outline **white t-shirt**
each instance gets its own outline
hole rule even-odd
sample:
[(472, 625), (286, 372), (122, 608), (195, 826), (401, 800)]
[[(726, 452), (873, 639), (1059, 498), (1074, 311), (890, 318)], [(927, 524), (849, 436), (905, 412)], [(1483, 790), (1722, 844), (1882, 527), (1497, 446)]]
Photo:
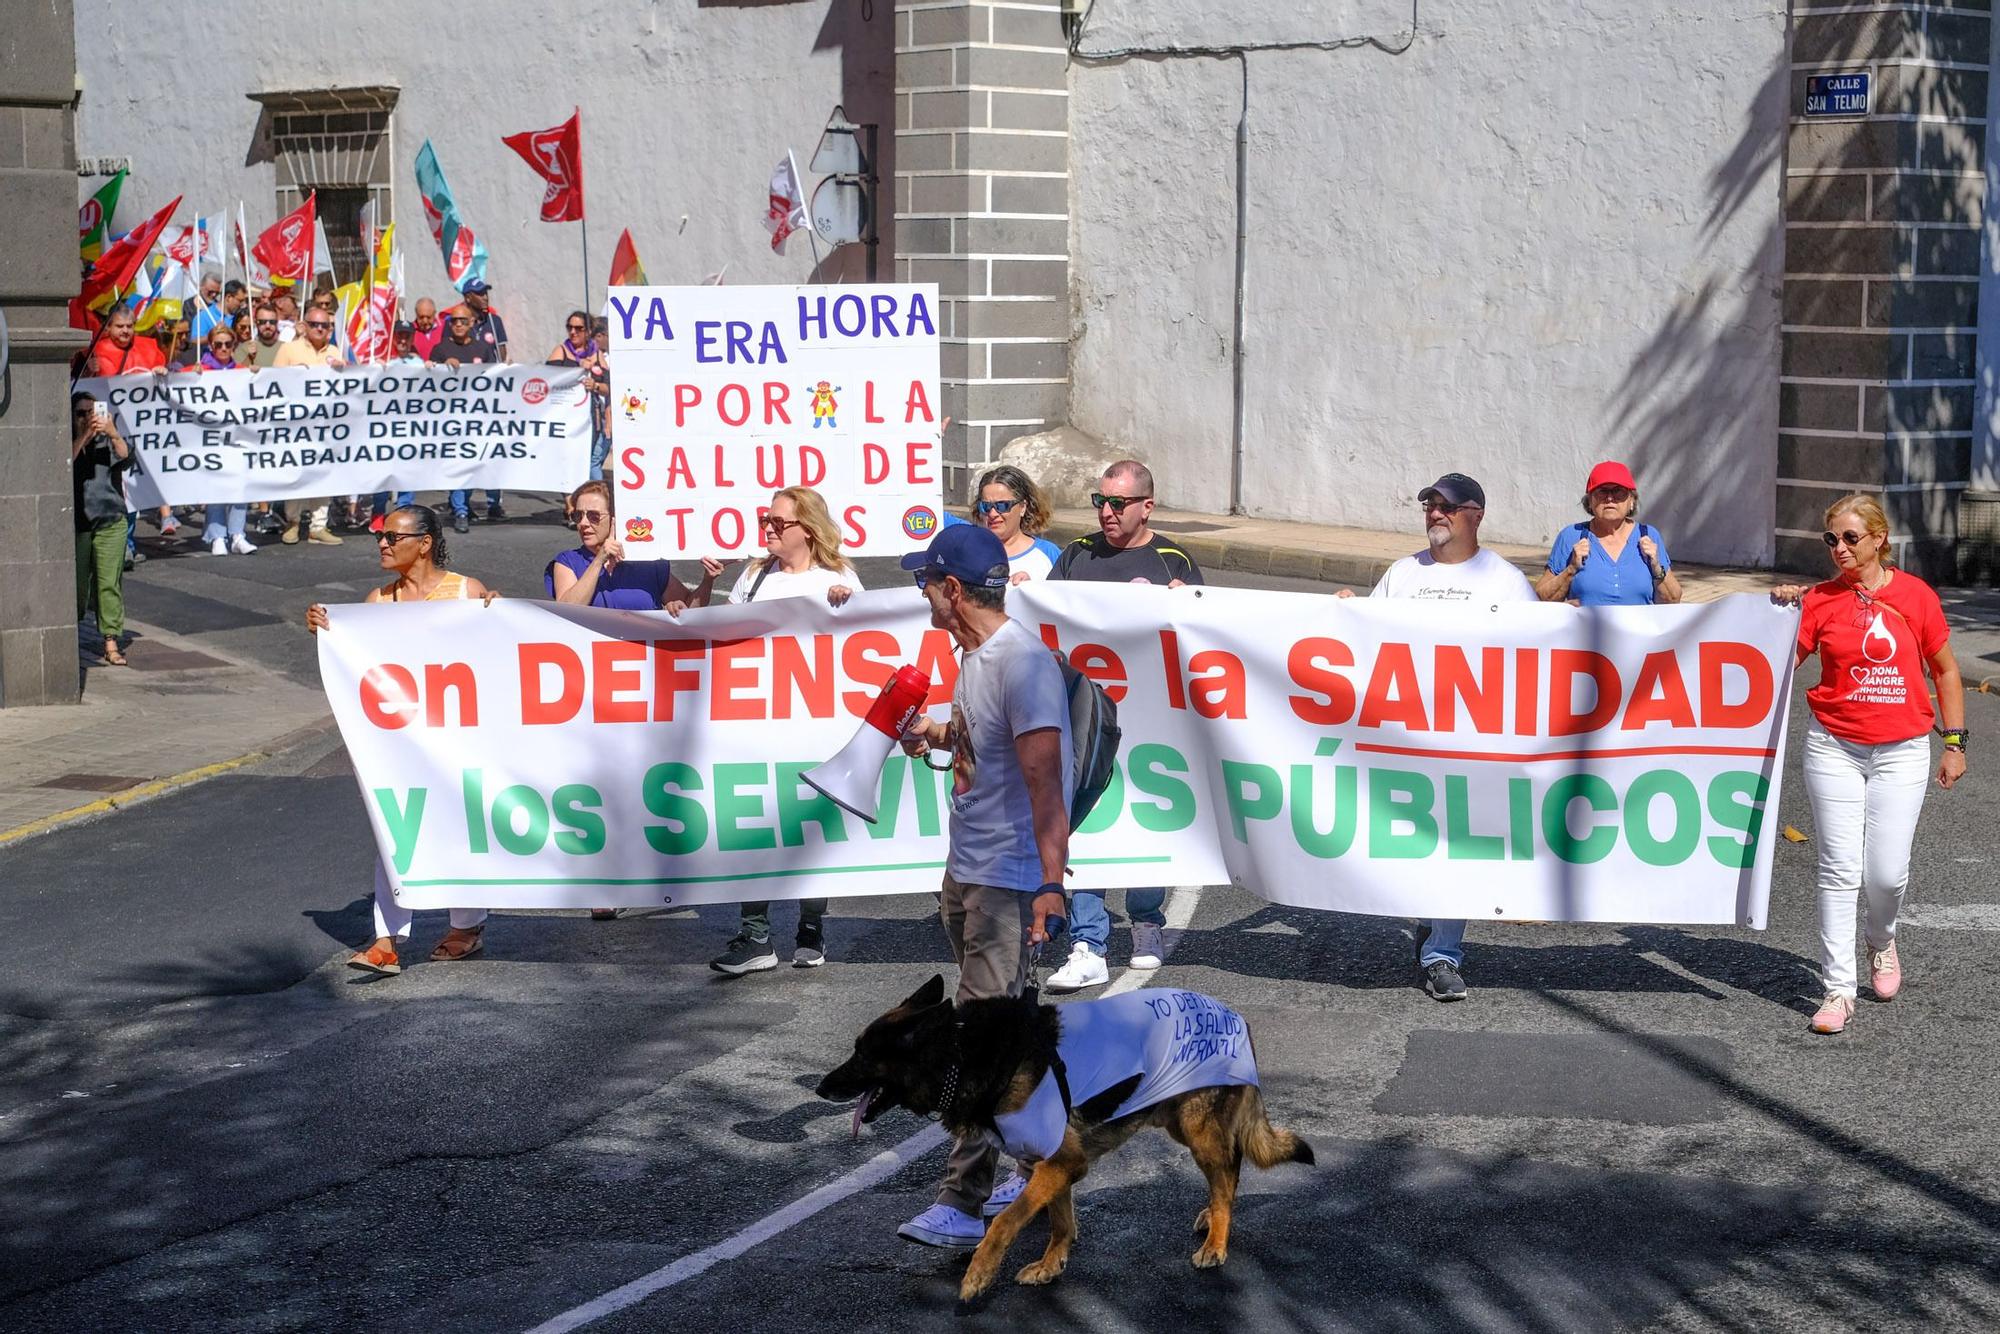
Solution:
[(1032, 545), (1017, 555), (1009, 555), (1010, 575), (1027, 574), (1031, 580), (1046, 580), (1051, 573), (1061, 550), (1045, 539), (1036, 538)]
[(959, 742), (954, 756), (948, 866), (949, 874), (960, 883), (1033, 891), (1044, 883), (1029, 794), (1020, 769), (1015, 739), (1025, 733), (1051, 727), (1059, 729), (1061, 803), (1066, 813), (1074, 790), (1073, 760), (1068, 700), (1061, 671), (1048, 647), (1018, 621), (1009, 620), (985, 642), (964, 654), (953, 699), (953, 723)]
[[(1249, 1031), (1241, 1017), (1211, 997), (1185, 990), (1148, 988), (1115, 997), (1069, 1002), (1057, 1008), (1060, 1030), (1058, 1046), (1073, 1107), (1138, 1074), (1140, 1082), (1105, 1121), (1118, 1119), (1197, 1088), (1259, 1084)], [(1009, 1154), (1034, 1160), (1050, 1158), (1061, 1145), (1068, 1119), (1052, 1069), (1019, 1111), (995, 1116), (995, 1128)]]
[[(791, 573), (774, 567), (757, 588), (756, 599), (760, 603), (788, 597), (814, 596), (824, 600), (829, 590), (837, 586), (845, 586), (857, 592), (863, 591), (862, 581), (854, 570), (839, 571), (813, 565), (803, 572)], [(751, 601), (751, 589), (757, 582), (760, 571), (758, 560), (747, 564), (728, 597), (729, 604), (740, 604)]]
[(1480, 548), (1469, 561), (1454, 563), (1439, 563), (1429, 549), (1395, 561), (1371, 592), (1372, 597), (1430, 599), (1474, 603), (1538, 600), (1526, 577), (1513, 565), (1487, 548)]

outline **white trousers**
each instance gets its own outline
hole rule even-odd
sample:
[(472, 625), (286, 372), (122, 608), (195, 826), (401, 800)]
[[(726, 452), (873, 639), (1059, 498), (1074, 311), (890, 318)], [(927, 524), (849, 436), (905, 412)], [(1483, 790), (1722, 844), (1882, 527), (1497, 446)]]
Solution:
[[(392, 937), (398, 940), (407, 940), (414, 913), (394, 899), (386, 869), (378, 858), (375, 870), (373, 905), (374, 923), (377, 937)], [(469, 929), (481, 925), (488, 916), (488, 910), (452, 908), (450, 912), (450, 925), (457, 929)]]
[(1857, 893), (1866, 900), (1866, 943), (1878, 950), (1894, 941), (1897, 918), (1908, 882), (1912, 842), (1932, 769), (1928, 735), (1873, 746), (1833, 738), (1815, 719), (1806, 734), (1803, 773), (1816, 827), (1821, 960), (1826, 992), (1852, 997), (1857, 994), (1856, 943)]

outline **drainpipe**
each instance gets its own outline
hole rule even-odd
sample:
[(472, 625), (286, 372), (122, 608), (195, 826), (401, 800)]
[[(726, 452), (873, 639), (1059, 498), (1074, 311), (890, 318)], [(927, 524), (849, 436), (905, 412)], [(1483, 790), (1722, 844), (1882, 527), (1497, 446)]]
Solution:
[(1248, 125), (1250, 84), (1246, 51), (1236, 51), (1242, 78), (1242, 100), (1236, 132), (1236, 208), (1233, 379), (1233, 422), (1231, 456), (1229, 514), (1240, 517), (1246, 513), (1243, 496), (1247, 405), (1246, 382), (1247, 341), (1246, 312), (1248, 289)]

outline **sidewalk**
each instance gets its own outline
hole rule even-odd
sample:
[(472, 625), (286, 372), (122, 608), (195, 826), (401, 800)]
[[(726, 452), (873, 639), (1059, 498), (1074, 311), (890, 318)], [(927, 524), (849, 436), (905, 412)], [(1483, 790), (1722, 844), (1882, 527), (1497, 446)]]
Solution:
[(323, 691), (299, 685), (263, 667), (217, 655), (212, 648), (139, 622), (128, 623), (137, 638), (130, 668), (90, 667), (81, 704), (0, 709), (0, 846), (73, 819), (123, 806), (260, 760), (332, 725)]

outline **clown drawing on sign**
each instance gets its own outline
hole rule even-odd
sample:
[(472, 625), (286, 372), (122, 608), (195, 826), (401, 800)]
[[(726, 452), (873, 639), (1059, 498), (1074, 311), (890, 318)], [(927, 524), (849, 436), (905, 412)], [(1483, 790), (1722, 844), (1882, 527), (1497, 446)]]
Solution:
[(628, 420), (637, 420), (646, 412), (649, 400), (648, 396), (636, 390), (627, 390), (621, 397), (621, 405)]
[(811, 407), (813, 418), (813, 426), (815, 430), (823, 425), (837, 430), (835, 416), (837, 405), (834, 395), (837, 389), (825, 380), (820, 380), (813, 389)]

